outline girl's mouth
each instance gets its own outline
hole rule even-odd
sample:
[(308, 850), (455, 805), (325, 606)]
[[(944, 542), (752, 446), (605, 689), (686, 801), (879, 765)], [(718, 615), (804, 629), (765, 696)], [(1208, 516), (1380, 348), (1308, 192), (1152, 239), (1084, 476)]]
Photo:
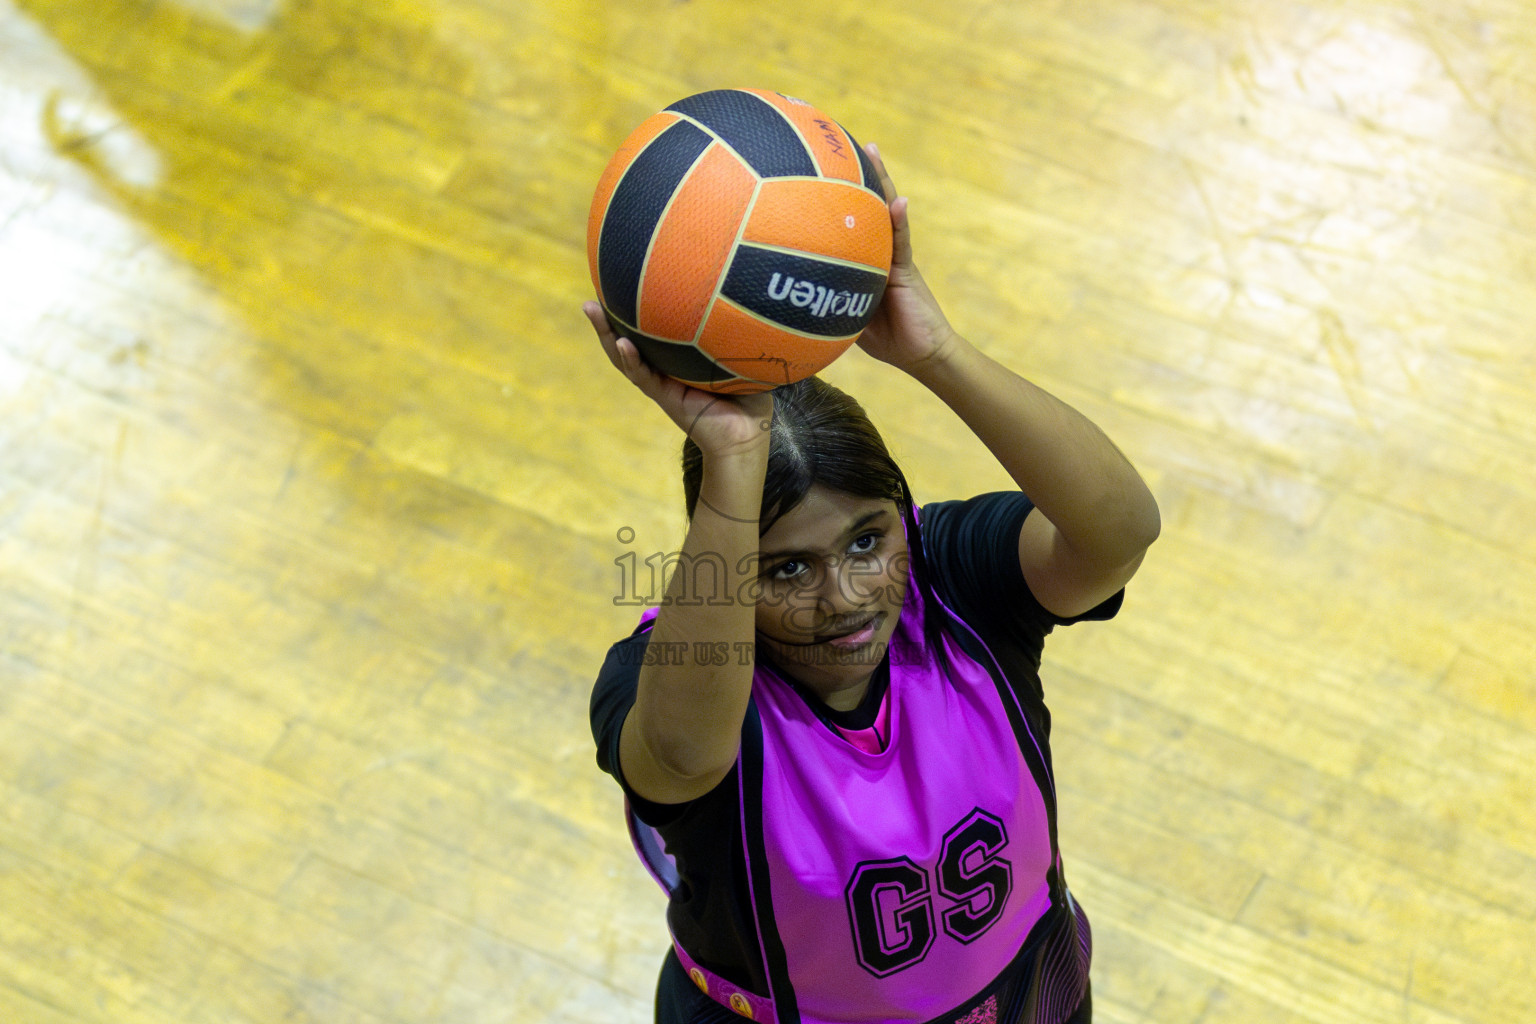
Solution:
[(875, 636), (883, 616), (878, 614), (872, 616), (850, 629), (818, 636), (816, 643), (824, 643), (836, 648), (852, 650), (869, 643)]

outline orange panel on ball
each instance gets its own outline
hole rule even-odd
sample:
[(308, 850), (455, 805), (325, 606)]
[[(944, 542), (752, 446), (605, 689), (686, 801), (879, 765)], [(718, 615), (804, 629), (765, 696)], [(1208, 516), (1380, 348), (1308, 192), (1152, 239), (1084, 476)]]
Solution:
[(715, 303), (699, 340), (699, 346), (721, 365), (743, 377), (775, 386), (791, 383), (816, 373), (828, 365), (850, 346), (857, 336), (841, 339), (812, 338), (786, 331), (743, 310), (723, 298)]
[(757, 186), (757, 179), (730, 150), (716, 143), (707, 150), (677, 190), (657, 229), (641, 280), (638, 309), (638, 327), (648, 335), (679, 341), (693, 340), (712, 298)]
[(888, 272), (892, 257), (892, 230), (888, 208), (879, 198), (862, 187), (827, 180), (769, 179), (764, 181), (743, 236), (744, 241), (767, 244), (858, 263)]

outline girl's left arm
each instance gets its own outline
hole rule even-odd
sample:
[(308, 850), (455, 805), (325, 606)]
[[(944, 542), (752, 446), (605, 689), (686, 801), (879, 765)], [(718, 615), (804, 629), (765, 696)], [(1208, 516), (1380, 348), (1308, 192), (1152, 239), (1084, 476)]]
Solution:
[(1024, 521), (1019, 540), (1020, 565), (1033, 594), (1048, 611), (1067, 618), (1090, 610), (1124, 586), (1161, 530), (1157, 502), (1134, 467), (1097, 426), (1070, 406), (988, 357), (952, 329), (913, 262), (906, 199), (896, 194), (876, 148), (868, 150), (880, 173), (893, 216), (894, 252), (889, 284), (880, 309), (858, 343), (871, 355), (906, 371), (944, 401), (990, 450), (1036, 507)]
[(1085, 613), (1121, 589), (1140, 566), (1144, 553), (1160, 532), (1160, 515), (1154, 497), (1134, 467), (1095, 424), (1065, 403), (997, 363), (957, 336), (940, 356), (914, 367), (913, 375), (955, 411), (999, 461), (1036, 507), (1026, 518), (1019, 539), (1019, 562), (1032, 593), (1048, 611), (1065, 618)]

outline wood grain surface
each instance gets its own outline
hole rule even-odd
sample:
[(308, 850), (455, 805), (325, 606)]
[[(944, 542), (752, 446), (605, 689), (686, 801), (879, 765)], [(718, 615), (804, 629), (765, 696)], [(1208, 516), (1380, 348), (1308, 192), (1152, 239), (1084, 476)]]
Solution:
[[(634, 622), (621, 573), (681, 541), (676, 431), (605, 363), (584, 320), (586, 210), (602, 166), (634, 124), (679, 97), (719, 86), (769, 87), (806, 98), (882, 149), (911, 207), (919, 259), (954, 323), (984, 349), (1087, 412), (1145, 472), (1165, 525), (1117, 620), (1059, 631), (1046, 648), (1067, 873), (1094, 923), (1096, 1019), (1109, 1024), (1509, 1024), (1536, 1020), (1536, 6), (1519, 0), (1079, 0), (730, 3), (726, 0), (0, 0), (0, 1020), (25, 1024), (646, 1022), (665, 938), (661, 898), (627, 847), (617, 787), (595, 767), (586, 700), (605, 649)], [(853, 351), (825, 373), (864, 401), (925, 501), (1004, 487), (1007, 478), (952, 415), (911, 382)]]

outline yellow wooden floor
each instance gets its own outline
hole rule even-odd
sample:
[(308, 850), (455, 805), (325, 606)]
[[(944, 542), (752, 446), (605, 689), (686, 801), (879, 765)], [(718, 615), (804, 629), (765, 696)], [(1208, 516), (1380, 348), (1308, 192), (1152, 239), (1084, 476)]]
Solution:
[[(1528, 0), (930, 0), (919, 2), (664, 0), (0, 0), (0, 1021), (18, 1024), (644, 1022), (664, 941), (660, 897), (626, 848), (615, 786), (595, 769), (585, 715), (590, 676), (635, 609), (615, 606), (621, 560), (672, 549), (682, 532), (674, 430), (605, 365), (583, 319), (585, 210), (601, 167), (631, 126), (675, 98), (722, 84), (770, 87), (806, 97), (882, 148), (913, 208), (920, 256), (957, 326), (1103, 424), (1154, 484), (1166, 527), (1117, 622), (1063, 632), (1047, 651), (1070, 878), (1095, 922), (1097, 1020), (1111, 1024), (1519, 1024), (1536, 1020), (1536, 14)], [(914, 388), (854, 353), (827, 374), (867, 401), (925, 501), (1002, 484), (978, 445)]]

